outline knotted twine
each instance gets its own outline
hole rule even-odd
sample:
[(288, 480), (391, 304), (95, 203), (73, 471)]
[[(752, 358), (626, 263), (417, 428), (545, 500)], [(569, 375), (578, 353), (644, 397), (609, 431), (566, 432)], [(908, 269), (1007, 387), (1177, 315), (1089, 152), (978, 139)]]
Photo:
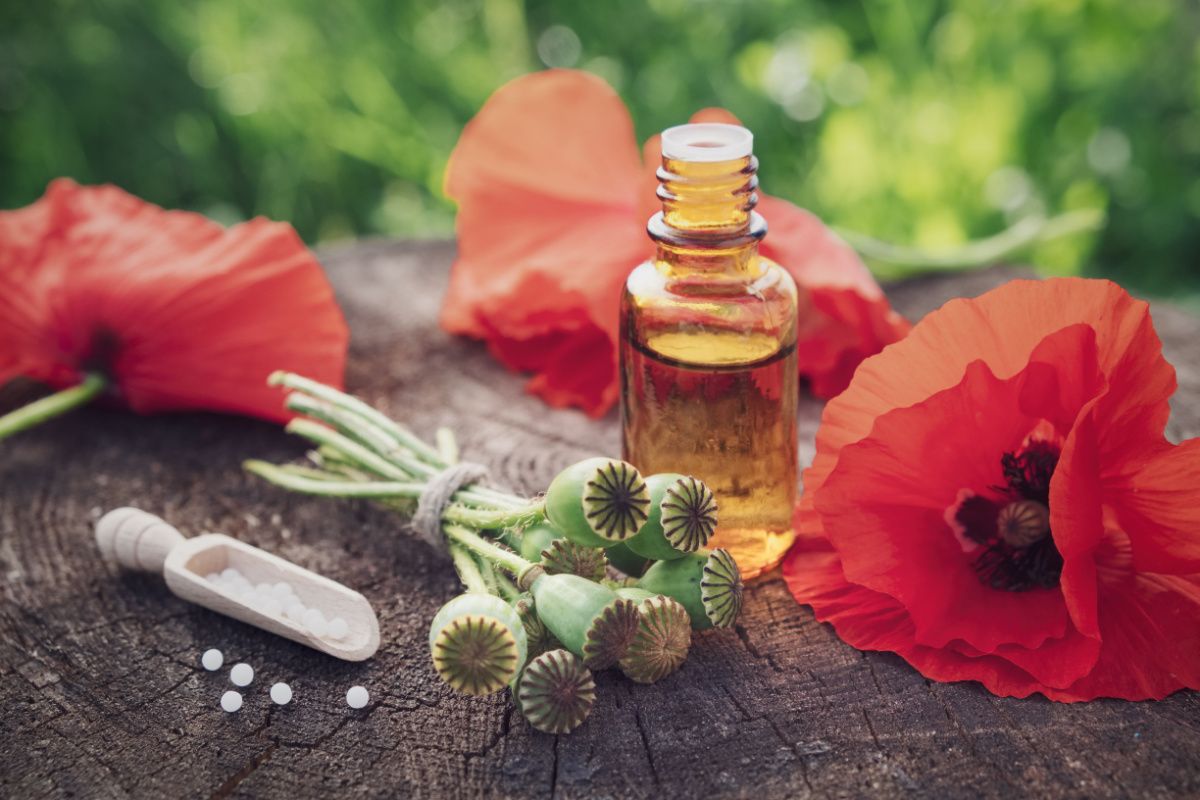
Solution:
[(434, 549), (444, 555), (449, 556), (448, 544), (442, 530), (442, 516), (452, 497), (463, 486), (479, 481), (486, 477), (489, 471), (487, 467), (478, 463), (465, 461), (449, 466), (429, 479), (418, 498), (417, 509), (411, 520), (411, 526), (420, 537)]

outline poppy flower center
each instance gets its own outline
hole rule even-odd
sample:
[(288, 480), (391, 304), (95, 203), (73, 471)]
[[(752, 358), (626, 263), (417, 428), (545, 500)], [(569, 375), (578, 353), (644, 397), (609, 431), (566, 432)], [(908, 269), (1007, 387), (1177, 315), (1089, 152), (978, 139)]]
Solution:
[(93, 333), (87, 354), (80, 364), (82, 371), (101, 375), (109, 379), (113, 378), (113, 366), (120, 350), (120, 340), (116, 332), (106, 327), (99, 327)]
[(1019, 450), (1002, 454), (1001, 463), (1005, 484), (993, 487), (1000, 499), (970, 493), (960, 501), (953, 512), (954, 525), (964, 539), (974, 544), (972, 566), (982, 582), (996, 589), (1016, 591), (1055, 587), (1059, 583), (1063, 562), (1051, 535), (1049, 507), (1050, 482), (1061, 453), (1058, 444), (1045, 441), (1032, 441)]

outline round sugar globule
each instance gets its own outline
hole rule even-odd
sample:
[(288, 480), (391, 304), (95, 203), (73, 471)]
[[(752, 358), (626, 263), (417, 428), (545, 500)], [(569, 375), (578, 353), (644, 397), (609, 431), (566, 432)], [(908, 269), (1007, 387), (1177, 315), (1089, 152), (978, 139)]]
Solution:
[(310, 607), (304, 613), (302, 618), (304, 627), (314, 636), (318, 637), (322, 637), (326, 635), (328, 628), (328, 624), (323, 613), (319, 609)]
[(239, 692), (232, 690), (228, 690), (222, 696), (220, 700), (221, 709), (229, 713), (236, 712), (241, 709), (243, 702), (243, 697)]
[(214, 648), (210, 648), (203, 653), (201, 659), (202, 666), (208, 671), (215, 671), (221, 668), (224, 662), (222, 652)]
[(349, 632), (349, 626), (346, 620), (341, 617), (334, 617), (328, 621), (327, 630), (327, 636), (332, 639), (337, 640), (345, 639)]
[(287, 604), (284, 608), (284, 615), (289, 619), (298, 623), (302, 623), (303, 617), (307, 610), (303, 603), (298, 600), (293, 598)]
[(357, 685), (350, 688), (346, 694), (346, 701), (348, 706), (353, 709), (362, 709), (369, 703), (369, 694), (366, 688), (362, 686)]
[(253, 680), (254, 676), (254, 670), (249, 664), (242, 662), (232, 666), (230, 673), (230, 679), (233, 684), (240, 687), (248, 686)]
[(287, 683), (281, 682), (274, 683), (270, 690), (270, 697), (273, 702), (278, 705), (286, 705), (292, 700), (293, 694), (291, 687)]

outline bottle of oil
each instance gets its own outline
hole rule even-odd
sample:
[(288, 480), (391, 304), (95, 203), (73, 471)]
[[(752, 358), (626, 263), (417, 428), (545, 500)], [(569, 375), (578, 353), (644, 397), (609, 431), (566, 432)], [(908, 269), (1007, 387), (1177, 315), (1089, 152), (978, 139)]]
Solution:
[(709, 546), (729, 549), (745, 577), (754, 577), (776, 566), (793, 540), (792, 517), (797, 481), (797, 292), (789, 273), (757, 253), (767, 225), (756, 212), (757, 166), (749, 130), (733, 125), (693, 124), (668, 129), (662, 136), (662, 165), (657, 172), (663, 211), (650, 218), (647, 231), (658, 246), (655, 257), (635, 268), (626, 282), (621, 311), (622, 422), (624, 458), (647, 474), (670, 471), (693, 475), (705, 481), (717, 496), (719, 528)]

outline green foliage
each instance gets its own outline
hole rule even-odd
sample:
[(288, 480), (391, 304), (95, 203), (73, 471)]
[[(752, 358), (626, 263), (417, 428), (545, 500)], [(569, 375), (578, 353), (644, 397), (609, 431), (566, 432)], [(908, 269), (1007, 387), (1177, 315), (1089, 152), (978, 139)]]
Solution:
[(1200, 9), (1174, 0), (914, 0), (910, 2), (815, 0), (614, 0), (573, 3), (532, 0), (446, 0), (439, 2), (284, 0), (41, 0), (0, 9), (0, 208), (27, 204), (57, 175), (113, 182), (162, 205), (199, 209), (227, 222), (258, 213), (292, 221), (309, 242), (363, 234), (443, 236), (452, 231), (453, 209), (440, 192), (445, 162), (461, 127), (500, 82), (543, 65), (577, 66), (606, 76), (627, 100), (642, 138), (711, 104), (729, 107), (755, 131), (764, 188), (811, 208), (839, 228), (934, 250), (990, 235), (1026, 217), (1083, 209), (1106, 210), (1109, 222), (1101, 235), (1072, 235), (1034, 246), (1027, 257), (1047, 272), (1104, 274), (1155, 293), (1197, 291), (1200, 280)]

